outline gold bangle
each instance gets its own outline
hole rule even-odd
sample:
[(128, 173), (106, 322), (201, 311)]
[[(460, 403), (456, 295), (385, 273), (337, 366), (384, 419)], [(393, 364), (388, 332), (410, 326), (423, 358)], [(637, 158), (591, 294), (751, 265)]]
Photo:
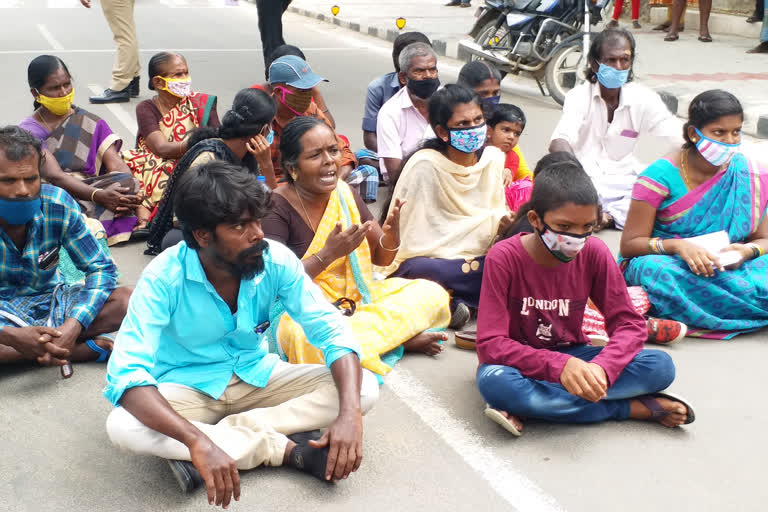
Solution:
[(648, 241), (648, 249), (650, 254), (656, 254), (655, 242), (655, 238), (649, 238)]
[(317, 253), (315, 253), (311, 256), (314, 257), (320, 262), (324, 269), (326, 266), (325, 262), (321, 259)]
[(95, 194), (101, 189), (95, 188), (90, 197), (90, 201), (95, 203), (94, 196), (95, 198)]

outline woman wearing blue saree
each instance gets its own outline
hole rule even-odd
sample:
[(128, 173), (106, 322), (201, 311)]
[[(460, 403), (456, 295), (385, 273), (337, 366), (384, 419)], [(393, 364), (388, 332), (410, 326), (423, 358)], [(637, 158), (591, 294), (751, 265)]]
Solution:
[[(756, 330), (768, 325), (768, 222), (766, 215), (768, 200), (768, 174), (763, 173), (739, 151), (743, 111), (739, 101), (731, 94), (719, 89), (699, 94), (690, 104), (689, 119), (684, 128), (686, 142), (681, 151), (658, 160), (641, 174), (633, 190), (631, 207), (621, 242), (621, 262), (627, 284), (643, 286), (657, 315), (683, 322), (690, 326), (689, 336), (728, 340), (737, 334)], [(725, 231), (731, 243), (724, 251), (738, 252), (738, 260), (726, 266), (719, 261), (719, 255), (683, 239)]]

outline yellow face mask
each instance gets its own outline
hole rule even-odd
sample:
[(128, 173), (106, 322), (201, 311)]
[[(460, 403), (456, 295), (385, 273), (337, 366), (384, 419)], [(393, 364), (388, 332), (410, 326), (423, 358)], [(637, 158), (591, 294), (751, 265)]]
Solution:
[(176, 79), (172, 78), (168, 78), (160, 76), (161, 79), (164, 80), (166, 85), (162, 89), (177, 97), (184, 98), (191, 95), (191, 77), (180, 78)]
[(72, 105), (74, 97), (74, 88), (68, 95), (61, 97), (48, 97), (43, 95), (38, 92), (37, 102), (48, 110), (53, 114), (58, 116), (62, 116), (68, 113)]

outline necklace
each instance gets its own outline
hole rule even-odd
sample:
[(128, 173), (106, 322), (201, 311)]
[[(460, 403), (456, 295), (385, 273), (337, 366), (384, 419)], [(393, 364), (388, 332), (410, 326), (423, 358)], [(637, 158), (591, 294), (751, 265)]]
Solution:
[(52, 127), (44, 118), (42, 114), (42, 110), (36, 110), (34, 115), (38, 116), (37, 117), (47, 130), (51, 133), (53, 132), (54, 128), (58, 127), (59, 125), (71, 115), (72, 109), (65, 115), (59, 123)]
[(294, 183), (294, 188), (296, 192), (298, 199), (299, 197), (300, 204), (309, 224), (309, 225), (313, 232), (314, 233), (316, 232), (316, 228), (312, 222), (310, 217), (305, 207), (302, 199), (300, 194)]
[(684, 149), (681, 152), (681, 164), (682, 176), (685, 184), (688, 190), (692, 190), (692, 188), (689, 177), (688, 170), (688, 150)]

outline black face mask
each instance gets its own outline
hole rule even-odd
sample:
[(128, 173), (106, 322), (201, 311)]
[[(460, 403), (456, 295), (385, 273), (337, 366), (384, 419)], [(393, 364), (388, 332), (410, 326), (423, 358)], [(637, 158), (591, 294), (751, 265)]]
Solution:
[(407, 87), (410, 93), (421, 99), (428, 99), (437, 90), (440, 85), (440, 78), (417, 80), (409, 78), (407, 80)]

